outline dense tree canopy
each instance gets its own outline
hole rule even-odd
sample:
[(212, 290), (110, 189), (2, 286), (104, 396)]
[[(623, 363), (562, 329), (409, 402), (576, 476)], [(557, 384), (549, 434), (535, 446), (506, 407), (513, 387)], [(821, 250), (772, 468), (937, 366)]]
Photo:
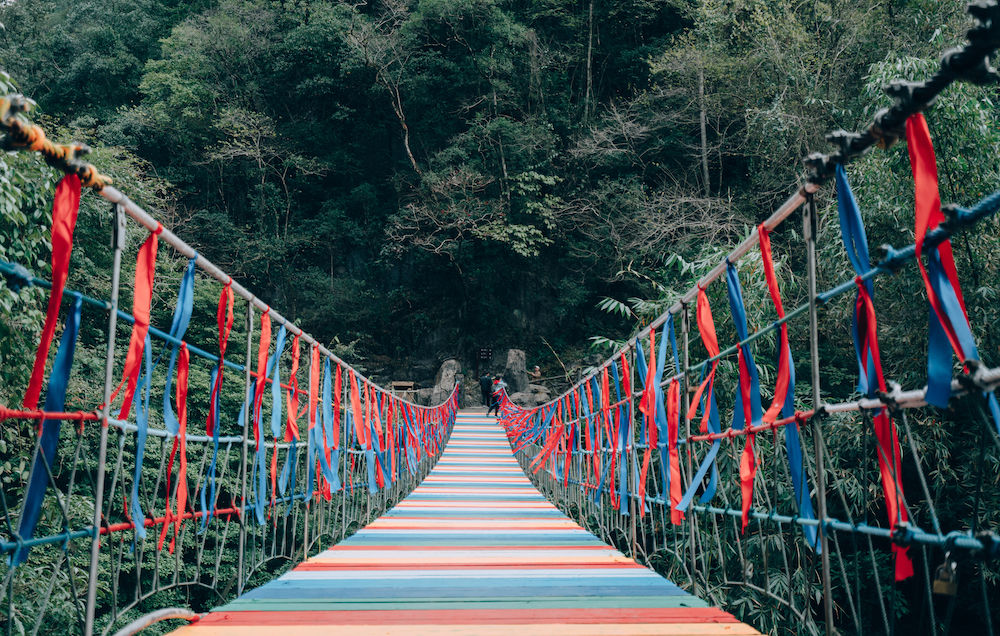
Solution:
[(85, 2), (30, 0), (4, 6), (0, 59), (22, 89), (75, 135), (136, 154), (173, 194), (168, 206), (191, 242), (325, 340), (357, 341), (362, 354), (464, 355), (477, 344), (515, 344), (540, 353), (544, 337), (558, 350), (610, 326), (594, 306), (603, 297), (651, 293), (645, 278), (675, 253), (695, 259), (708, 240), (731, 240), (785, 195), (799, 170), (798, 160), (830, 127), (856, 125), (868, 112), (870, 97), (859, 90), (870, 65), (905, 55), (924, 56), (961, 31), (961, 3), (885, 0), (860, 3), (685, 0), (499, 2), (491, 0), (382, 1), (364, 4), (265, 0)]
[[(518, 346), (545, 366), (584, 359), (588, 337), (603, 347), (667, 307), (793, 191), (806, 152), (825, 149), (824, 133), (836, 129), (857, 130), (889, 102), (881, 88), (893, 78), (926, 78), (942, 50), (961, 40), (969, 22), (962, 0), (379, 0), (355, 3), (314, 0), (80, 0), (17, 0), (0, 4), (0, 90), (22, 92), (39, 102), (35, 117), (61, 142), (76, 138), (95, 146), (93, 161), (127, 193), (266, 301), (379, 378), (451, 355), (470, 361), (476, 346)], [(962, 85), (949, 88), (927, 112), (936, 145), (944, 200), (970, 205), (1000, 184), (1000, 113), (998, 88)], [(56, 174), (34, 156), (0, 156), (0, 259), (47, 272), (46, 221)], [(855, 161), (850, 170), (872, 246), (912, 242), (913, 200), (906, 148), (896, 146)], [(980, 442), (960, 412), (947, 425), (923, 413), (913, 419), (946, 527), (960, 527), (974, 508), (964, 484), (974, 483)], [(917, 388), (926, 380), (926, 304), (919, 278), (910, 275), (879, 279), (879, 327), (887, 376)], [(986, 363), (997, 366), (1000, 283), (996, 220), (954, 243), (970, 315)], [(0, 283), (0, 405), (17, 403), (43, 316), (43, 290), (14, 291)], [(109, 287), (107, 237), (112, 221), (103, 200), (90, 196), (83, 201), (69, 286), (85, 291)], [(854, 392), (857, 371), (848, 328), (851, 308), (846, 302), (825, 306), (821, 345), (824, 394), (846, 399)], [(790, 219), (775, 233), (777, 266), (786, 308), (803, 302), (803, 260), (798, 222)], [(820, 191), (820, 287), (851, 278), (829, 192)], [(858, 481), (849, 469), (861, 462), (857, 428), (833, 428), (829, 440), (835, 461), (847, 467), (852, 500), (868, 502), (877, 485)], [(740, 262), (751, 327), (775, 319), (756, 255)], [(0, 478), (15, 481), (27, 474), (28, 438), (4, 430)], [(99, 322), (85, 317), (77, 365), (103, 369)], [(154, 317), (168, 321), (179, 263), (165, 259), (157, 275), (164, 297), (154, 299)], [(1000, 523), (997, 461), (992, 451), (984, 458), (990, 473), (981, 527)], [(738, 613), (758, 625), (783, 624), (778, 611), (748, 595)], [(211, 314), (192, 321), (193, 341), (213, 341)], [(791, 325), (792, 352), (809, 350), (803, 326)], [(724, 308), (716, 316), (721, 342), (736, 336)], [(774, 378), (770, 354), (756, 358), (763, 380)], [(216, 302), (211, 289), (200, 287), (197, 311)], [(810, 375), (800, 368), (798, 401), (804, 406)], [(726, 307), (723, 284), (709, 290), (714, 307)], [(734, 382), (733, 360), (723, 360), (719, 377)]]

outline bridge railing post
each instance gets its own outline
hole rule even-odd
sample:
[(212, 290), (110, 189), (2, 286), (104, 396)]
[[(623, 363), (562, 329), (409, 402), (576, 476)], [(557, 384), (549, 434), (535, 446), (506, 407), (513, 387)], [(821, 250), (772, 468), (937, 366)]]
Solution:
[[(690, 321), (688, 303), (682, 301), (680, 311), (680, 319), (682, 346), (682, 369), (676, 369), (675, 372), (680, 374), (680, 395), (683, 396), (681, 412), (686, 411), (691, 388), (686, 371), (690, 363)], [(690, 577), (693, 593), (698, 596), (697, 577), (696, 543), (697, 517), (694, 513), (685, 515), (688, 522), (688, 547), (690, 559)], [(690, 446), (685, 446), (687, 474), (689, 481), (693, 478), (694, 472), (692, 455)], [(685, 439), (690, 439), (691, 433), (691, 420), (685, 417)], [(690, 484), (685, 484), (685, 490)]]
[(118, 297), (121, 269), (121, 258), (126, 228), (126, 218), (120, 205), (112, 204), (114, 217), (112, 231), (113, 263), (110, 296), (104, 383), (98, 461), (96, 469), (92, 544), (89, 570), (84, 631), (85, 636), (91, 636), (94, 631), (99, 570), (100, 544), (105, 472), (113, 379), (118, 307)]
[(813, 415), (811, 419), (813, 436), (816, 472), (818, 514), (820, 522), (818, 528), (821, 553), (824, 616), (825, 630), (828, 636), (834, 635), (831, 571), (827, 536), (825, 524), (827, 517), (826, 481), (822, 434), (820, 423), (821, 401), (819, 355), (816, 235), (818, 228), (818, 217), (815, 199), (813, 193), (807, 193), (804, 209), (803, 232), (807, 248), (807, 263), (810, 341), (810, 360)]
[[(628, 398), (625, 406), (629, 424), (628, 428), (629, 434), (624, 451), (628, 461), (628, 473), (626, 479), (632, 482), (628, 492), (637, 494), (639, 501), (638, 505), (645, 505), (644, 492), (638, 492), (638, 484), (636, 480), (637, 472), (636, 468), (635, 429), (636, 420), (635, 415), (636, 409), (632, 407), (634, 403), (635, 383), (634, 373), (636, 369), (636, 349), (632, 346), (626, 353), (626, 357), (633, 372), (629, 374)], [(631, 552), (631, 558), (635, 560), (637, 553), (636, 517), (638, 512), (636, 502), (637, 497), (629, 496), (629, 532)]]
[[(339, 418), (337, 425), (341, 427), (341, 432), (340, 439), (341, 443), (340, 464), (338, 468), (341, 472), (341, 481), (339, 527), (339, 531), (340, 537), (338, 542), (343, 540), (346, 536), (347, 520), (347, 504), (348, 488), (351, 478), (348, 473), (349, 469), (348, 457), (350, 448), (347, 425), (347, 408), (345, 404), (338, 414)], [(341, 382), (340, 390), (343, 388), (343, 379)]]
[(245, 398), (243, 408), (243, 422), (240, 467), (241, 494), (240, 501), (241, 510), (238, 516), (239, 522), (239, 536), (237, 578), (237, 594), (242, 595), (245, 583), (244, 570), (244, 562), (247, 525), (246, 517), (247, 505), (247, 467), (250, 420), (253, 416), (252, 400), (253, 392), (251, 372), (253, 358), (252, 351), (253, 329), (253, 303), (247, 303), (247, 314), (246, 318), (247, 330), (245, 372)]

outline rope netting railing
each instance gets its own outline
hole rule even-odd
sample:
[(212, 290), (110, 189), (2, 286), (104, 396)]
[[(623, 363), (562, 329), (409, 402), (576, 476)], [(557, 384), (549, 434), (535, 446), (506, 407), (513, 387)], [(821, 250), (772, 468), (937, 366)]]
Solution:
[[(52, 217), (50, 276), (32, 275), (24, 263), (0, 262), (3, 283), (27, 304), (30, 286), (48, 290), (46, 320), (34, 359), (21, 405), (0, 406), (0, 422), (18, 429), (15, 449), (8, 443), (3, 456), (32, 458), (0, 478), (5, 633), (108, 633), (134, 620), (137, 625), (164, 618), (191, 617), (236, 596), (363, 527), (412, 490), (430, 470), (447, 441), (457, 410), (458, 386), (443, 404), (427, 408), (399, 398), (363, 375), (227, 275), (111, 185), (109, 180), (82, 159), (86, 147), (53, 145), (24, 114), (31, 102), (19, 96), (0, 98), (0, 125), (4, 149), (38, 151), (49, 164), (66, 173), (56, 188)], [(111, 201), (112, 266), (107, 280), (87, 283), (102, 294), (86, 294), (67, 285), (74, 258), (73, 241), (83, 186)], [(55, 359), (49, 364), (51, 344), (61, 326)], [(186, 609), (146, 613), (175, 605)]]
[[(996, 227), (988, 222), (1000, 209), (1000, 190), (969, 207), (941, 205), (933, 143), (923, 111), (951, 82), (995, 82), (989, 58), (1000, 45), (1000, 5), (991, 1), (969, 5), (976, 23), (965, 46), (946, 53), (939, 72), (926, 82), (897, 82), (885, 89), (894, 100), (862, 134), (835, 132), (828, 137), (841, 147), (834, 155), (810, 154), (805, 184), (666, 311), (561, 396), (535, 409), (520, 407), (505, 397), (499, 413), (519, 462), (540, 489), (567, 512), (625, 552), (758, 626), (782, 633), (994, 633), (1000, 540), (995, 496), (996, 458), (1000, 452), (1000, 413), (994, 393), (1000, 373), (981, 360), (977, 345), (985, 327), (970, 324), (951, 244), (952, 236)], [(860, 207), (851, 190), (845, 165), (876, 145), (885, 148), (901, 138), (907, 141), (916, 207), (913, 244), (887, 249), (884, 258), (872, 265)], [(927, 351), (927, 386), (906, 390), (884, 374), (879, 338), (880, 309), (889, 305), (876, 290), (887, 275), (909, 276), (916, 269), (925, 297), (903, 299), (929, 315), (927, 335), (910, 333), (904, 346)], [(832, 179), (839, 236), (856, 275), (820, 291), (817, 246), (821, 190)], [(855, 392), (831, 393), (829, 387), (845, 383), (827, 375), (821, 353), (830, 335), (852, 339), (858, 367)], [(778, 282), (775, 256), (790, 255), (802, 249), (801, 267)], [(749, 313), (739, 276), (758, 276), (764, 289)], [(802, 232), (778, 230), (801, 209)], [(733, 327), (716, 323), (722, 302), (729, 306)], [(781, 286), (799, 289), (789, 310), (783, 303)], [(719, 335), (735, 335), (733, 344), (722, 350)], [(773, 360), (766, 375), (754, 357)]]

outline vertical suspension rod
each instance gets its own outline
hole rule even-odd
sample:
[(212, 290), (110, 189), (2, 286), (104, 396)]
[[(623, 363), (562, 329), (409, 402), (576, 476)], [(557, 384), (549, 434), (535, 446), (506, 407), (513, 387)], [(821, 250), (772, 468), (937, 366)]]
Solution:
[(125, 217), (121, 206), (116, 203), (112, 206), (114, 215), (112, 234), (113, 259), (106, 356), (102, 414), (94, 502), (93, 533), (89, 571), (84, 632), (84, 636), (93, 636), (96, 609), (100, 548), (100, 536), (104, 491), (105, 468), (111, 407), (110, 401), (113, 379), (118, 308), (118, 299), (121, 269), (121, 257), (125, 236)]
[(242, 434), (240, 469), (241, 495), (241, 505), (243, 512), (239, 517), (239, 534), (237, 584), (237, 594), (242, 595), (245, 583), (244, 572), (244, 563), (247, 526), (247, 483), (248, 473), (247, 468), (250, 420), (253, 416), (252, 390), (251, 371), (253, 364), (252, 344), (253, 336), (253, 304), (248, 302), (246, 319), (247, 329), (245, 376), (245, 397), (243, 409), (244, 420)]
[(826, 526), (827, 512), (825, 473), (820, 411), (821, 407), (819, 354), (816, 238), (818, 227), (818, 215), (814, 196), (810, 192), (804, 207), (804, 218), (803, 231), (807, 246), (807, 267), (809, 304), (810, 358), (812, 393), (812, 399), (814, 414), (811, 419), (813, 431), (814, 450), (816, 467), (818, 512), (820, 521), (818, 528), (821, 552), (825, 633), (829, 636), (834, 635), (831, 572)]

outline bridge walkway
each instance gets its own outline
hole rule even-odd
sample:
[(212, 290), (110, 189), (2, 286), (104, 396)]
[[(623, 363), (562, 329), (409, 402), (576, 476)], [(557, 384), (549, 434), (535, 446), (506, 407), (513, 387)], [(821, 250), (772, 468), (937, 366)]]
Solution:
[(493, 417), (460, 412), (448, 446), (430, 475), (414, 492), (386, 514), (341, 543), (309, 559), (282, 576), (209, 613), (203, 620), (174, 632), (186, 636), (240, 636), (286, 634), (505, 634), (557, 636), (563, 634), (631, 634), (752, 635), (760, 633), (718, 608), (712, 607), (595, 538), (552, 505), (536, 490), (517, 465), (503, 431)]

